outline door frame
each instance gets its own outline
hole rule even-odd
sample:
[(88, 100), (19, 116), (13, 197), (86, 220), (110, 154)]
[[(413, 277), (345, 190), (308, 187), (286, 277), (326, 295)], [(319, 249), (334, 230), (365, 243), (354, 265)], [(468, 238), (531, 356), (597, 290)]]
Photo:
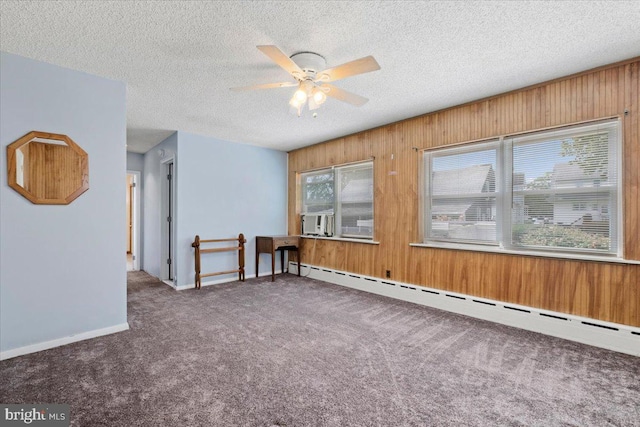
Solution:
[[(176, 250), (176, 223), (177, 179), (177, 163), (175, 160), (175, 155), (171, 155), (161, 160), (161, 216), (160, 220), (161, 230), (161, 246), (160, 255), (161, 275), (160, 279), (176, 287), (177, 279)], [(168, 180), (166, 179), (168, 164), (173, 163), (171, 185), (171, 206), (169, 209), (169, 191)], [(170, 216), (172, 221), (171, 235), (170, 237), (166, 219)], [(170, 280), (169, 271), (169, 266), (167, 262), (168, 257), (172, 259), (171, 274), (172, 278)], [(168, 249), (169, 239), (171, 239), (171, 254)]]
[(126, 175), (133, 175), (133, 181), (134, 185), (133, 190), (133, 199), (131, 202), (133, 209), (133, 237), (132, 242), (133, 268), (134, 271), (140, 270), (140, 261), (141, 255), (140, 246), (141, 232), (140, 228), (141, 220), (141, 199), (140, 195), (141, 175), (141, 171), (127, 170)]

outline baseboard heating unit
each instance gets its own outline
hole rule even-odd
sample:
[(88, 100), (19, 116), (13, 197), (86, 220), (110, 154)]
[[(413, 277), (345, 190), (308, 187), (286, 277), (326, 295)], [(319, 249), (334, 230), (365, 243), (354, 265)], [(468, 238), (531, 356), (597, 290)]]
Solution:
[[(640, 356), (640, 328), (545, 310), (452, 292), (394, 281), (387, 279), (382, 279), (304, 264), (301, 264), (301, 275), (315, 279), (367, 292), (402, 300), (527, 330), (636, 356)], [(297, 274), (297, 264), (289, 263), (289, 269), (291, 273)]]

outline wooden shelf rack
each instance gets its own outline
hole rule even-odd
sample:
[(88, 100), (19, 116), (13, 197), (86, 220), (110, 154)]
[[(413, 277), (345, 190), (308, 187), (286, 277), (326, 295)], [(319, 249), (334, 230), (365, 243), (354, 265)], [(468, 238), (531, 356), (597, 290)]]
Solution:
[[(246, 240), (243, 234), (241, 232), (237, 238), (221, 239), (200, 239), (199, 235), (196, 235), (192, 245), (195, 249), (195, 289), (201, 289), (201, 279), (204, 277), (209, 277), (219, 275), (235, 273), (239, 273), (239, 280), (245, 281), (245, 272), (244, 268), (245, 264), (245, 246)], [(201, 273), (201, 254), (205, 253), (228, 252), (230, 251), (238, 251), (238, 269), (202, 274)], [(210, 248), (202, 249), (200, 244), (218, 243), (222, 242), (237, 242), (237, 246)]]

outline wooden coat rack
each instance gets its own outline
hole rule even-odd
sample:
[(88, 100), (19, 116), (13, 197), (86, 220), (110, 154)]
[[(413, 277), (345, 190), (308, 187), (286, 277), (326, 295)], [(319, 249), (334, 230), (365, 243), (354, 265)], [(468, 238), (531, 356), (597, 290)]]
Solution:
[[(237, 238), (221, 239), (213, 239), (201, 240), (198, 234), (191, 246), (195, 248), (195, 289), (201, 289), (201, 278), (206, 277), (234, 273), (239, 273), (239, 280), (245, 281), (245, 273), (244, 269), (245, 263), (245, 246), (246, 240), (241, 232)], [(202, 253), (227, 252), (230, 251), (238, 251), (238, 259), (239, 269), (224, 271), (202, 274), (201, 273), (201, 260), (200, 258)], [(214, 243), (219, 243), (222, 242), (238, 242), (237, 246), (229, 247), (213, 248), (201, 249), (201, 244)]]

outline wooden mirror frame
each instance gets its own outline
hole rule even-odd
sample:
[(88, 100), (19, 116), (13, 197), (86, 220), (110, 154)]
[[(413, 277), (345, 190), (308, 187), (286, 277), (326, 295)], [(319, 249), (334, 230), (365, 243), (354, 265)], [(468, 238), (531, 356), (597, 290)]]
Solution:
[[(64, 205), (69, 204), (89, 189), (88, 154), (70, 138), (66, 135), (41, 132), (33, 130), (7, 146), (8, 185), (34, 204), (43, 204)], [(55, 198), (48, 198), (39, 196), (31, 192), (19, 184), (17, 177), (18, 169), (16, 161), (16, 153), (21, 147), (25, 146), (38, 138), (48, 140), (61, 141), (78, 156), (78, 162), (76, 167), (70, 169), (62, 165), (57, 165), (54, 163), (55, 159), (44, 159), (45, 163), (41, 170), (34, 172), (44, 179), (60, 181), (64, 179), (70, 179), (79, 183), (78, 186), (69, 189), (68, 194)]]

